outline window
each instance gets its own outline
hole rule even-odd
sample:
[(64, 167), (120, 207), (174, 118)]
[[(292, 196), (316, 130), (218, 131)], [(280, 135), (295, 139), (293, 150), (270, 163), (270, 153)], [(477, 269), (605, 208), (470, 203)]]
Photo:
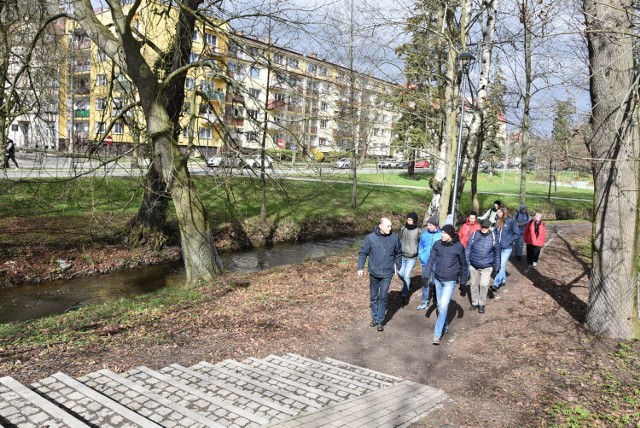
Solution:
[(248, 46), (247, 53), (250, 55), (254, 58), (257, 58), (260, 54), (260, 53), (257, 47), (251, 46), (249, 48)]
[(250, 109), (248, 109), (247, 112), (247, 116), (252, 119), (255, 120), (259, 119), (258, 118), (258, 110)]
[(182, 135), (185, 137), (189, 137), (190, 128), (189, 125), (187, 125), (183, 128), (182, 133)]
[(317, 70), (317, 66), (314, 64), (308, 64), (307, 67), (307, 72), (311, 74), (316, 74)]
[(295, 68), (299, 68), (299, 60), (296, 58), (288, 57), (287, 60), (287, 66), (290, 67)]
[(253, 78), (259, 78), (260, 74), (260, 69), (256, 67), (251, 67), (250, 70), (250, 76)]
[(18, 131), (18, 125), (16, 124), (12, 124), (11, 127), (11, 131), (16, 132)]
[(106, 86), (107, 84), (107, 78), (106, 74), (98, 74), (96, 77), (96, 86)]
[(328, 146), (328, 140), (325, 138), (319, 138), (319, 146)]
[(277, 93), (274, 95), (274, 99), (277, 101), (285, 101), (286, 99), (286, 95), (282, 93)]
[(113, 133), (116, 134), (124, 134), (124, 123), (122, 122), (116, 122), (113, 127)]
[(198, 30), (194, 30), (192, 37), (193, 42), (194, 41), (198, 41), (200, 38), (200, 34)]
[(190, 55), (190, 60), (189, 58), (190, 63), (194, 63), (198, 61), (199, 59), (199, 55), (195, 53), (192, 52)]
[(199, 113), (200, 115), (213, 114), (213, 110), (211, 106), (212, 105), (204, 104), (200, 104), (199, 109)]
[(100, 50), (99, 50), (97, 54), (97, 58), (98, 62), (103, 62), (107, 60), (107, 56), (106, 53)]
[(322, 101), (320, 105), (320, 109), (323, 111), (327, 111), (328, 109), (328, 103), (324, 101)]
[(96, 134), (100, 134), (104, 133), (105, 129), (105, 122), (96, 122), (95, 130)]
[(233, 106), (227, 106), (226, 111), (226, 115), (231, 117), (238, 118), (243, 118), (244, 116), (244, 111), (242, 107), (240, 106), (235, 106), (231, 105)]
[(100, 111), (105, 110), (107, 103), (105, 98), (97, 98), (95, 103), (96, 109), (96, 110)]
[(205, 43), (206, 45), (215, 46), (213, 47), (217, 46), (217, 36), (211, 33), (205, 33)]
[(251, 131), (246, 133), (247, 139), (249, 141), (258, 141), (258, 133), (254, 131)]
[(280, 54), (275, 54), (273, 58), (273, 63), (278, 64), (282, 64), (283, 62), (283, 56)]
[(320, 122), (320, 128), (325, 129), (328, 127), (328, 119), (321, 119)]
[(320, 74), (322, 76), (326, 76), (328, 73), (327, 67), (325, 66), (320, 66), (318, 70), (318, 74)]
[(195, 79), (191, 77), (187, 77), (185, 83), (186, 90), (187, 89), (193, 89), (195, 85)]
[(299, 81), (298, 77), (292, 74), (292, 75), (289, 76), (288, 82), (291, 87), (295, 87), (298, 85)]
[(260, 97), (260, 93), (261, 93), (260, 89), (250, 88), (248, 90), (248, 94), (252, 97), (256, 99), (257, 99)]
[(212, 137), (212, 129), (207, 127), (200, 127), (199, 130), (198, 136), (202, 139), (211, 139)]

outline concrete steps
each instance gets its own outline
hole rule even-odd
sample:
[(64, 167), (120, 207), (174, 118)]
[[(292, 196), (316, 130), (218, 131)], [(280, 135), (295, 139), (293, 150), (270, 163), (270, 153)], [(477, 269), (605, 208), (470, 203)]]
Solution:
[(174, 364), (156, 371), (145, 367), (139, 367), (119, 374), (104, 369), (74, 379), (61, 372), (26, 386), (9, 377), (0, 378), (0, 427), (225, 427), (252, 427), (257, 426), (288, 427), (351, 427), (406, 426), (418, 420), (448, 400), (447, 395), (440, 390), (332, 359), (317, 362), (292, 353), (281, 356), (271, 355), (263, 359), (249, 358), (242, 362), (226, 360), (214, 365), (203, 361), (189, 368)]

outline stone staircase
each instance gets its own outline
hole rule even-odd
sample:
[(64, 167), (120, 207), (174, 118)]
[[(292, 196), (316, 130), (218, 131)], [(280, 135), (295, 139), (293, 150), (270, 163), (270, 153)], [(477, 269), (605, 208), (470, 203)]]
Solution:
[(449, 399), (441, 390), (328, 358), (321, 362), (290, 354), (283, 356), (269, 356), (263, 359), (250, 358), (242, 362), (226, 360), (214, 365), (202, 361), (189, 368), (174, 364), (157, 371), (142, 366), (121, 374), (104, 369), (75, 379), (59, 372), (26, 387), (10, 377), (0, 378), (0, 427), (246, 427), (260, 426), (281, 427), (389, 427), (409, 426)]

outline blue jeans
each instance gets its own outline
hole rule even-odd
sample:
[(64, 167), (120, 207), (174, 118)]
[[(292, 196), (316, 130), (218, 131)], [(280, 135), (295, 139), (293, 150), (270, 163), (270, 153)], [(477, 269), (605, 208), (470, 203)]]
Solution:
[(370, 275), (370, 299), (371, 317), (376, 323), (380, 324), (384, 321), (388, 298), (388, 292), (391, 282), (392, 277), (381, 278)]
[(426, 266), (422, 266), (422, 303), (427, 304), (429, 301), (431, 296), (433, 296), (433, 288), (431, 285), (434, 279), (433, 272), (430, 278), (425, 277)]
[(438, 315), (434, 330), (434, 337), (442, 337), (444, 330), (448, 325), (447, 320), (448, 307), (453, 293), (455, 289), (456, 282), (455, 280), (449, 281), (441, 281), (434, 277), (435, 288), (438, 306)]
[(515, 253), (517, 257), (522, 257), (523, 253), (523, 245), (524, 243), (522, 231), (521, 233), (515, 244)]
[(402, 262), (400, 270), (398, 271), (398, 275), (403, 282), (402, 297), (409, 297), (411, 279), (411, 275), (416, 263), (417, 259), (415, 258), (406, 258), (402, 257)]
[(500, 269), (497, 275), (495, 276), (493, 284), (496, 288), (498, 288), (505, 283), (506, 279), (506, 266), (510, 256), (512, 252), (512, 246), (506, 249), (502, 249), (501, 254), (501, 262)]

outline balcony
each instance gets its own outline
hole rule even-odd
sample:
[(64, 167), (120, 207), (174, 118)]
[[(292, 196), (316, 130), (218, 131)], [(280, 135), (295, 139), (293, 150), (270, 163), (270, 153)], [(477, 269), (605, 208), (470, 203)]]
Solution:
[(81, 85), (82, 86), (77, 86), (73, 88), (73, 92), (76, 94), (88, 94), (90, 93), (90, 89), (89, 86)]
[(284, 110), (286, 107), (286, 102), (283, 100), (272, 100), (268, 102), (267, 108), (271, 110)]
[(225, 115), (224, 118), (225, 122), (227, 126), (236, 127), (243, 127), (244, 125), (244, 118), (227, 115)]
[(227, 93), (225, 99), (226, 103), (234, 103), (232, 102), (244, 103), (244, 97), (242, 94), (236, 93)]
[(215, 90), (209, 89), (202, 89), (202, 91), (203, 95), (211, 101), (223, 102), (226, 98), (225, 93), (222, 91)]
[(74, 117), (79, 118), (89, 118), (90, 116), (90, 110), (88, 109), (76, 109), (75, 112)]
[(91, 66), (89, 63), (82, 63), (80, 64), (76, 64), (73, 68), (74, 73), (78, 74), (90, 72)]

